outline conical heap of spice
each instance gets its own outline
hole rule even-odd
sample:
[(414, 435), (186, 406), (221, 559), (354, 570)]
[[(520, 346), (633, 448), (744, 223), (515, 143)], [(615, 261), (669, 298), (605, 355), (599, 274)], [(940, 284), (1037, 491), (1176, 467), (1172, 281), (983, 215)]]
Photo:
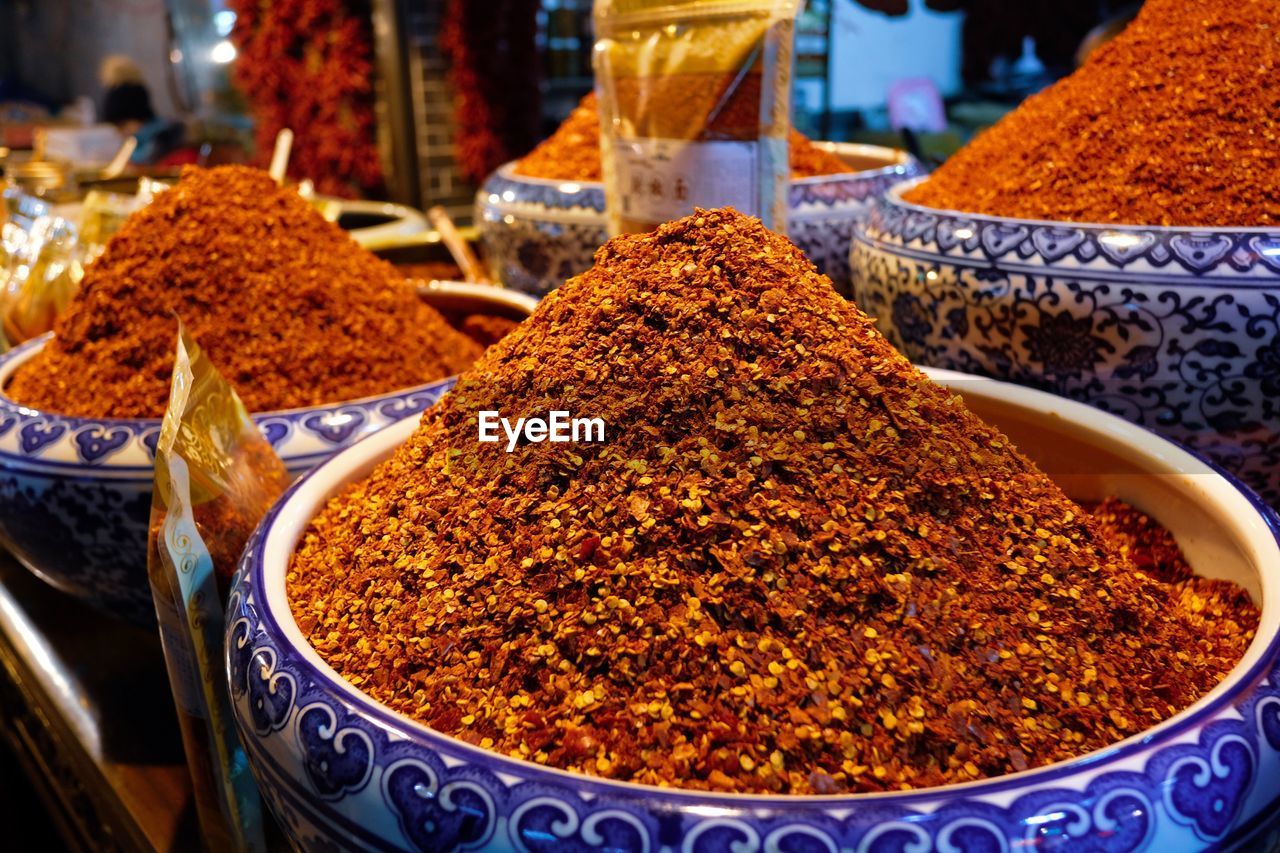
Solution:
[[(597, 252), (595, 268), (569, 281), (475, 365), (394, 456), (331, 500), (306, 531), (287, 577), (294, 618), (326, 661), (370, 696), (451, 736), (531, 761), (620, 780), (739, 792), (829, 793), (896, 789), (970, 780), (1040, 765), (1113, 743), (1169, 716), (1215, 685), (1248, 643), (1253, 610), (1213, 637), (1200, 635), (1174, 587), (1135, 572), (1087, 515), (998, 432), (913, 368), (793, 245), (755, 220), (729, 210), (701, 211), (646, 234), (615, 237)], [(497, 410), (511, 422), (557, 410), (606, 423), (605, 441), (479, 443), (478, 413)]]
[[(515, 173), (522, 176), (552, 180), (594, 182), (603, 181), (600, 148), (599, 112), (596, 97), (592, 92), (586, 96), (554, 133), (516, 163)], [(833, 153), (817, 146), (793, 127), (788, 136), (792, 177), (797, 179), (849, 172), (851, 168)]]
[(370, 254), (289, 188), (278, 187), (266, 172), (242, 166), (184, 170), (180, 182), (130, 217), (85, 274), (79, 292), (55, 326), (55, 338), (19, 370), (5, 392), (23, 405), (75, 417), (162, 417), (168, 396), (178, 316), (254, 412), (349, 400), (392, 391), (461, 372), (480, 354), (480, 346), (451, 328), (390, 265)]
[(1280, 226), (1280, 8), (1274, 0), (1147, 0), (1135, 21), (1118, 37), (1095, 52), (1078, 71), (1028, 101), (976, 138), (905, 198), (925, 206), (993, 215), (1061, 221), (1173, 226)]

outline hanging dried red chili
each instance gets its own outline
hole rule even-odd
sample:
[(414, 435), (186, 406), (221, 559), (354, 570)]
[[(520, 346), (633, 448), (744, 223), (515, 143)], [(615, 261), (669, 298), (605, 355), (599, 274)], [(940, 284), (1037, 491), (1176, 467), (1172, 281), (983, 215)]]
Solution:
[(478, 184), (498, 166), (530, 148), (536, 139), (540, 118), (539, 59), (536, 41), (539, 0), (490, 0), (484, 3), (448, 0), (439, 35), (440, 49), (450, 63), (449, 79), (453, 89), (456, 128), (454, 142), (458, 165), (463, 177)]
[(376, 139), (374, 76), (370, 1), (366, 0), (229, 0), (228, 6), (237, 16), (232, 38), (238, 50), (233, 71), (235, 82), (249, 101), (255, 123), (258, 157), (263, 166), (270, 157), (278, 131), (290, 127), (296, 134), (288, 172), (293, 179), (311, 178), (320, 192), (345, 197), (376, 193), (382, 186), (382, 170)]

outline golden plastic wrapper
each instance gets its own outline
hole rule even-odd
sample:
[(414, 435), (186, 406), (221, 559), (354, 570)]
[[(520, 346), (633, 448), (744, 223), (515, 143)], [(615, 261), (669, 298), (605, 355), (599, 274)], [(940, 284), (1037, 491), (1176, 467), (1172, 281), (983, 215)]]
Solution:
[(259, 520), (289, 484), (285, 466), (254, 425), (235, 392), (180, 325), (170, 400), (163, 420), (156, 453), (148, 569), (170, 679), (192, 777), (200, 823), (210, 850), (265, 850), (260, 798), (234, 725), (223, 663), (224, 603), (240, 553)]
[(801, 0), (597, 0), (594, 9), (596, 39), (594, 61), (601, 117), (601, 150), (610, 232), (643, 231), (692, 212), (693, 208), (730, 206), (757, 217), (773, 230), (785, 231), (789, 174), (787, 145), (795, 20)]

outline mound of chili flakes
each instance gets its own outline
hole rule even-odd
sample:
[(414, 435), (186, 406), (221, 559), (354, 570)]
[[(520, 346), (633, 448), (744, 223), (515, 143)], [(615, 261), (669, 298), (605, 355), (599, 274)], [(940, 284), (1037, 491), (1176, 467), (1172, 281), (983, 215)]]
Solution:
[[(600, 121), (596, 96), (591, 92), (585, 97), (553, 134), (516, 163), (514, 170), (517, 175), (550, 180), (599, 182), (603, 180), (600, 147)], [(848, 172), (851, 168), (836, 155), (818, 146), (793, 128), (788, 135), (791, 176), (797, 179), (823, 176)]]
[(1278, 227), (1280, 221), (1280, 8), (1273, 0), (1146, 0), (1136, 19), (1119, 36), (1097, 50), (1079, 70), (1026, 101), (955, 154), (923, 183), (905, 194), (908, 201), (925, 206), (999, 216), (1077, 222), (1163, 226)]
[[(1257, 610), (1235, 589), (1206, 588), (1215, 605), (1193, 613), (1178, 584), (1135, 570), (1122, 549), (1002, 435), (909, 365), (789, 242), (732, 210), (718, 209), (606, 243), (593, 269), (571, 280), (476, 364), (393, 457), (333, 499), (311, 524), (294, 558), (287, 582), (297, 622), (324, 659), (370, 696), (443, 732), (513, 757), (614, 779), (733, 792), (834, 793), (912, 788), (993, 776), (1075, 756), (1146, 729), (1202, 696), (1239, 659), (1256, 624)], [(605, 443), (478, 444), (477, 411), (498, 410), (507, 418), (543, 415), (551, 408), (606, 421)]]
[(5, 392), (20, 403), (47, 411), (81, 417), (158, 418), (166, 411), (178, 315), (253, 412), (317, 405), (385, 393), (455, 374), (473, 363), (482, 347), (452, 328), (389, 263), (370, 254), (290, 188), (278, 186), (265, 171), (235, 165), (205, 170), (189, 167), (179, 182), (129, 218), (86, 272), (78, 293), (55, 326), (55, 338), (18, 370)]

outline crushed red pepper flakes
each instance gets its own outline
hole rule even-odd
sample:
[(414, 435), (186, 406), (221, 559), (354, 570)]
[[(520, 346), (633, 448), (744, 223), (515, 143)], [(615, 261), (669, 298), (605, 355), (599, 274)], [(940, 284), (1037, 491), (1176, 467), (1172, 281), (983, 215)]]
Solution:
[(1280, 223), (1280, 47), (1280, 17), (1275, 0), (1147, 0), (1135, 21), (1113, 41), (1098, 49), (1078, 71), (1030, 99), (967, 145), (904, 198), (920, 205), (992, 215), (1061, 221), (1171, 226), (1274, 226)]
[[(1091, 518), (993, 428), (911, 366), (792, 244), (732, 210), (700, 211), (648, 234), (619, 236), (598, 251), (595, 268), (569, 281), (475, 365), (392, 458), (333, 498), (308, 527), (289, 570), (288, 589), (296, 622), (325, 660), (368, 695), (447, 734), (517, 758), (617, 780), (723, 791), (827, 794), (905, 789), (994, 776), (1079, 755), (1137, 733), (1198, 699), (1239, 659), (1258, 615), (1241, 593), (1193, 614), (1177, 589), (1135, 568)], [(509, 419), (554, 409), (606, 420), (604, 444), (477, 444), (477, 411), (496, 409)]]
[(417, 281), (443, 280), (452, 281), (465, 281), (464, 273), (458, 265), (450, 261), (429, 261), (425, 262), (395, 264), (396, 267), (404, 277)]
[(1238, 657), (1255, 635), (1259, 612), (1244, 589), (1229, 581), (1206, 578), (1195, 575), (1172, 534), (1154, 519), (1132, 506), (1112, 497), (1087, 508), (1097, 521), (1101, 533), (1116, 544), (1136, 569), (1160, 581), (1178, 600), (1178, 607), (1199, 635), (1206, 638), (1209, 642), (1239, 649)]
[[(516, 163), (514, 170), (516, 174), (535, 178), (565, 181), (598, 182), (603, 180), (601, 160), (598, 104), (594, 92), (585, 97), (554, 133)], [(788, 135), (792, 178), (807, 178), (850, 172), (850, 167), (833, 153), (819, 147), (793, 128)], [(751, 120), (753, 130), (758, 124), (758, 117)]]
[(463, 333), (483, 346), (488, 347), (499, 341), (517, 327), (519, 322), (510, 318), (486, 314), (470, 314), (465, 317), (457, 327)]
[(130, 218), (86, 271), (80, 290), (54, 328), (56, 337), (19, 370), (5, 391), (16, 401), (41, 410), (82, 417), (161, 417), (168, 399), (177, 314), (253, 412), (316, 405), (384, 393), (452, 375), (473, 363), (481, 347), (449, 326), (390, 264), (371, 255), (289, 188), (278, 187), (265, 171), (230, 165), (207, 170), (187, 168), (179, 183)]
[(851, 172), (852, 168), (832, 152), (815, 144), (804, 135), (792, 128), (788, 133), (789, 156), (791, 175), (794, 179), (817, 177)]

